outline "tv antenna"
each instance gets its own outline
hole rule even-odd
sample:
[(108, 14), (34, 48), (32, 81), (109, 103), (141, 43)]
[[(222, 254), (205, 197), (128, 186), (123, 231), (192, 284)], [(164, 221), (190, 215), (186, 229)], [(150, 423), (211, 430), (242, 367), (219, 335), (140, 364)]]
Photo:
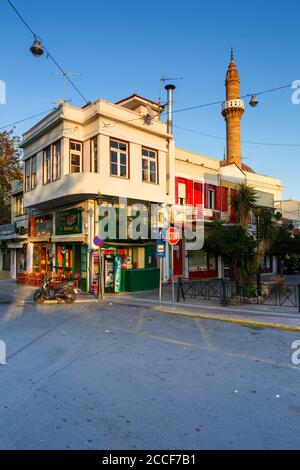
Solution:
[(68, 86), (68, 77), (71, 76), (81, 76), (81, 73), (79, 72), (64, 72), (66, 73), (61, 72), (57, 72), (52, 74), (52, 75), (57, 76), (63, 76), (64, 80), (64, 93), (62, 101), (65, 103), (68, 102), (72, 101), (71, 100), (67, 98)]
[(167, 82), (175, 81), (179, 80), (183, 80), (184, 77), (179, 76), (171, 77), (167, 77), (164, 75), (163, 74), (160, 78), (160, 87), (159, 98), (159, 102), (161, 105), (162, 97), (162, 93), (163, 87), (166, 81)]

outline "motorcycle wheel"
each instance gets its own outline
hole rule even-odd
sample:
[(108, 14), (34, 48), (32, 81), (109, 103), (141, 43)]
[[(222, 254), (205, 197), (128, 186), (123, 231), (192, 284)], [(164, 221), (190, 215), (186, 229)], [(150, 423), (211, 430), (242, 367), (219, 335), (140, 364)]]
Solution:
[(75, 302), (76, 298), (76, 296), (75, 292), (71, 291), (70, 291), (66, 293), (66, 297), (64, 299), (67, 304), (71, 304)]
[(34, 301), (39, 304), (43, 303), (45, 300), (44, 296), (43, 296), (42, 292), (38, 291), (34, 293), (33, 298)]

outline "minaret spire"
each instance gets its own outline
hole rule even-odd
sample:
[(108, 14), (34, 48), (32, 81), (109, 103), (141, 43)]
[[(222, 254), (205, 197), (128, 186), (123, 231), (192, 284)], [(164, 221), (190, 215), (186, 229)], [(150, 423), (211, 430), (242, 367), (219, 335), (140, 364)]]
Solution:
[(240, 80), (237, 68), (234, 59), (233, 52), (233, 48), (231, 48), (230, 64), (227, 71), (225, 84), (226, 86), (226, 100), (223, 104), (222, 109), (222, 114), (226, 121), (227, 135), (227, 161), (226, 159), (227, 164), (231, 164), (235, 163), (236, 165), (241, 166), (241, 134), (240, 129), (241, 119), (244, 112), (244, 102), (240, 98)]

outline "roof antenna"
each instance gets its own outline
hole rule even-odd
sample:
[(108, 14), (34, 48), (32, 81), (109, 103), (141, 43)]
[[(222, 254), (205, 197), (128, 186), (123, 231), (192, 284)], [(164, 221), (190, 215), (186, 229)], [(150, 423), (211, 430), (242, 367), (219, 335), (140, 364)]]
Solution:
[(179, 80), (183, 80), (184, 77), (167, 77), (163, 75), (160, 78), (160, 88), (159, 99), (158, 101), (160, 105), (162, 101), (162, 95), (163, 87), (165, 83), (165, 82), (170, 81)]

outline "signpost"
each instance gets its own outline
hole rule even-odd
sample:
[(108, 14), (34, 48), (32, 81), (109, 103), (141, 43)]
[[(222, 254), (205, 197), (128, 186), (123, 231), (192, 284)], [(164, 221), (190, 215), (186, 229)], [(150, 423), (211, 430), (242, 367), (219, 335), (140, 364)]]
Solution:
[(164, 240), (160, 239), (159, 238), (156, 242), (156, 257), (159, 258), (160, 262), (160, 266), (159, 285), (159, 303), (161, 306), (162, 300), (162, 261), (164, 257), (165, 259), (166, 253), (166, 244)]
[(171, 227), (167, 230), (166, 235), (166, 239), (171, 247), (171, 273), (172, 293), (172, 306), (174, 309), (174, 301), (175, 297), (174, 286), (174, 245), (177, 245), (181, 237), (179, 232), (176, 227)]
[(103, 245), (104, 241), (105, 240), (98, 236), (95, 236), (93, 240), (93, 242), (97, 247), (98, 245), (98, 254), (99, 258), (98, 265), (98, 300), (103, 298), (102, 278), (102, 261), (101, 246)]

